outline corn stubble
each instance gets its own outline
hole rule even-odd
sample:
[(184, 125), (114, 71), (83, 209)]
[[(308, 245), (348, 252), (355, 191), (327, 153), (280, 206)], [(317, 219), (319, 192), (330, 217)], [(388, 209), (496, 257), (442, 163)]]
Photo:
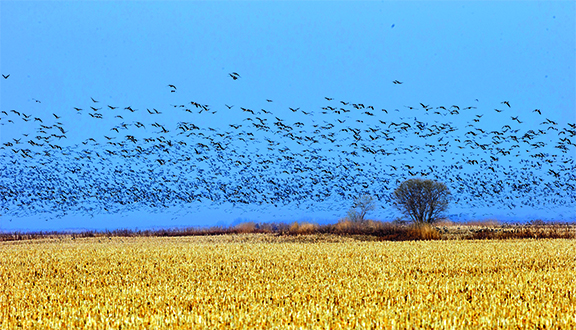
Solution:
[(576, 328), (576, 240), (361, 242), (345, 238), (307, 236), (301, 241), (261, 234), (210, 237), (154, 238), (97, 238), (0, 243), (0, 328), (87, 328), (91, 329), (162, 328), (283, 328), (436, 328), (469, 327), (484, 328)]

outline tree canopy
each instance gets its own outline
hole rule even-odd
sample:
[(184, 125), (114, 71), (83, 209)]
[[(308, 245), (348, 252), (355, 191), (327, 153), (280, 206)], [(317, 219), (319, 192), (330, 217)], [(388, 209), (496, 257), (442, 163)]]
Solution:
[(421, 179), (417, 178), (407, 180), (401, 183), (399, 187), (393, 193), (394, 204), (402, 213), (410, 218), (415, 224), (432, 223), (437, 221), (448, 207), (451, 197), (451, 193), (445, 184), (428, 179)]

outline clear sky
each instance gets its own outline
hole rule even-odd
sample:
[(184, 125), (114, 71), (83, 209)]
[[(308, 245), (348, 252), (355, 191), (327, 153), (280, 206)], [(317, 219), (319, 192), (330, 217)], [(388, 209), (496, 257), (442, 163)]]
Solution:
[(0, 230), (56, 230), (72, 228), (99, 229), (226, 225), (241, 221), (303, 221), (334, 222), (345, 216), (355, 196), (366, 193), (379, 197), (381, 203), (368, 217), (389, 221), (400, 215), (390, 205), (387, 195), (405, 178), (424, 177), (446, 182), (456, 199), (448, 212), (453, 219), (567, 220), (576, 218), (575, 168), (576, 78), (576, 4), (572, 1), (422, 1), (317, 2), (107, 1), (0, 1), (0, 131)]

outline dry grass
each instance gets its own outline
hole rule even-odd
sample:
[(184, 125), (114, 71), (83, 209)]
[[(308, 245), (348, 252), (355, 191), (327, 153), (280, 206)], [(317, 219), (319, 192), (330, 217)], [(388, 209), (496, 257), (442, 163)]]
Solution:
[(145, 329), (166, 328), (183, 329), (252, 328), (312, 329), (370, 328), (576, 328), (576, 240), (516, 240), (482, 241), (457, 240), (447, 241), (361, 242), (349, 237), (330, 235), (237, 234), (216, 236), (169, 237), (118, 237), (70, 238), (8, 242), (0, 243), (0, 329), (27, 328)]

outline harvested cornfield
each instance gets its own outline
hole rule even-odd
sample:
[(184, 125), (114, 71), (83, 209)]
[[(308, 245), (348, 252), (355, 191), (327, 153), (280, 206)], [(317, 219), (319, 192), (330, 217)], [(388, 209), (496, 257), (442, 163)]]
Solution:
[(385, 242), (361, 241), (335, 236), (278, 236), (262, 234), (169, 238), (145, 237), (58, 239), (6, 242), (0, 244), (0, 329), (25, 328), (151, 329), (160, 328), (205, 329), (228, 328), (305, 328), (309, 329), (372, 328), (576, 328), (576, 240), (474, 240)]

